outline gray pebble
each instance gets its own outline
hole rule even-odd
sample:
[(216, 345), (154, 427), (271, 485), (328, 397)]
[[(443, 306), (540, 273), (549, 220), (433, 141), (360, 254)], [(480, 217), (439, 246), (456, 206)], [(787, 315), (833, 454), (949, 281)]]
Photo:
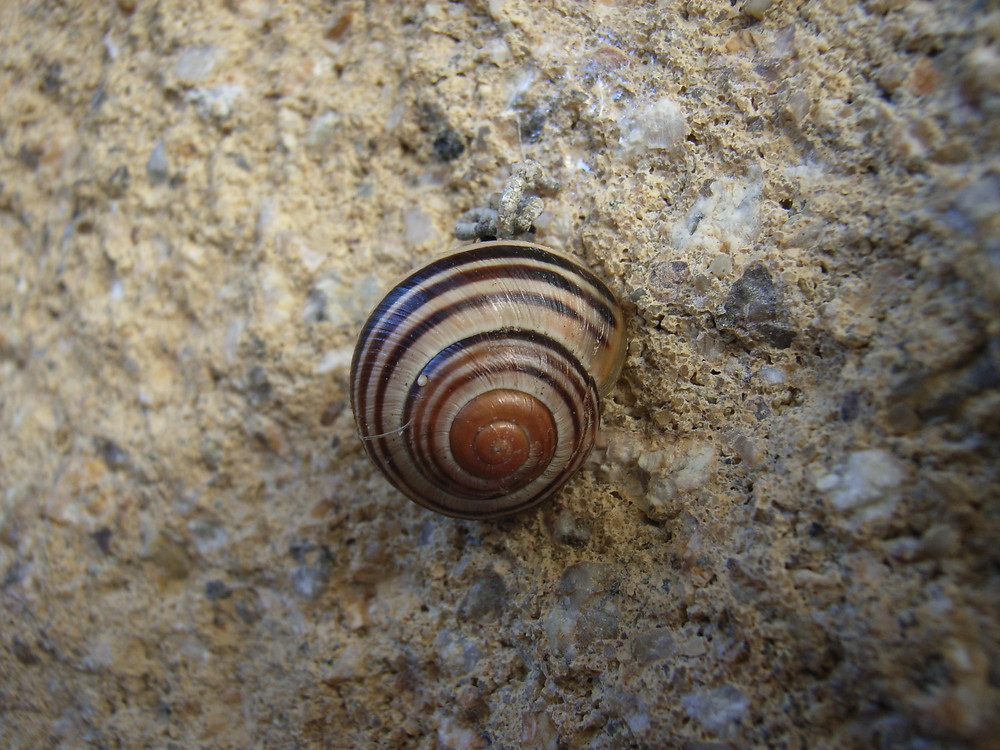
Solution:
[(291, 574), (291, 582), (294, 593), (301, 598), (307, 600), (316, 600), (323, 592), (330, 578), (332, 566), (332, 555), (326, 547), (310, 545), (294, 546), (290, 551), (293, 557), (299, 564), (293, 567)]
[(465, 596), (459, 608), (459, 613), (462, 619), (482, 620), (493, 619), (503, 612), (506, 606), (508, 592), (507, 587), (502, 577), (493, 570), (487, 570), (471, 586)]
[(770, 274), (763, 264), (757, 263), (748, 268), (740, 279), (733, 284), (724, 304), (724, 312), (716, 318), (720, 328), (729, 329), (740, 335), (765, 342), (779, 349), (788, 348), (797, 334), (786, 321), (788, 314)]
[(147, 172), (147, 177), (150, 185), (154, 186), (162, 184), (166, 182), (169, 176), (169, 166), (166, 154), (164, 142), (160, 139), (154, 147), (146, 166)]

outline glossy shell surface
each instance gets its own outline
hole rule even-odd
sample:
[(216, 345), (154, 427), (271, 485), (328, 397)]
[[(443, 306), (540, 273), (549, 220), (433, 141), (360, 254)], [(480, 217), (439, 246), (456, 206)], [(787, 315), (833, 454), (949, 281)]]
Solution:
[(370, 316), (361, 333), (351, 366), (351, 396), (358, 429), (367, 453), (394, 486), (416, 502), (439, 513), (466, 518), (493, 518), (519, 512), (554, 495), (585, 459), (592, 446), (600, 418), (599, 398), (612, 388), (620, 370), (626, 346), (621, 308), (612, 292), (593, 273), (560, 253), (526, 242), (496, 241), (473, 244), (425, 264), (392, 288)]

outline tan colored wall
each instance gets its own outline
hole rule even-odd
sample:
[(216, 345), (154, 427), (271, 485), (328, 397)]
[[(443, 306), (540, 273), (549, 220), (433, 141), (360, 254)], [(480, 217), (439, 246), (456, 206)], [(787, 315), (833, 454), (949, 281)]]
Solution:
[[(6, 747), (895, 748), (995, 747), (1000, 709), (998, 437), (1000, 405), (1000, 13), (994, 3), (885, 1), (751, 2), (750, 15), (736, 2), (341, 2), (3, 2), (0, 11), (0, 743)], [(504, 182), (511, 163), (529, 157), (562, 185), (537, 223), (537, 239), (581, 257), (628, 302), (630, 357), (605, 410), (602, 448), (551, 504), (513, 519), (482, 524), (438, 517), (406, 501), (372, 470), (355, 436), (346, 373), (358, 328), (383, 287), (414, 264), (451, 245), (452, 222)]]

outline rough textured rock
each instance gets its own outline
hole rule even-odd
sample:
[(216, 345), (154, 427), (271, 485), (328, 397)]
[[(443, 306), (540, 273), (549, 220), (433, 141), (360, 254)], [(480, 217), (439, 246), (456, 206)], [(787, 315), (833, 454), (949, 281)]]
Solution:
[[(1000, 729), (1000, 156), (1000, 12), (993, 3), (869, 1), (863, 2), (436, 2), (32, 2), (0, 2), (0, 744), (5, 747), (832, 748), (993, 748)], [(372, 470), (356, 438), (345, 388), (354, 338), (370, 306), (390, 280), (448, 246), (454, 220), (504, 185), (511, 163), (534, 159), (558, 185), (535, 224), (538, 240), (584, 259), (625, 299), (630, 319), (629, 361), (603, 413), (606, 433), (588, 466), (546, 507), (499, 523), (470, 523), (434, 516), (406, 501)]]

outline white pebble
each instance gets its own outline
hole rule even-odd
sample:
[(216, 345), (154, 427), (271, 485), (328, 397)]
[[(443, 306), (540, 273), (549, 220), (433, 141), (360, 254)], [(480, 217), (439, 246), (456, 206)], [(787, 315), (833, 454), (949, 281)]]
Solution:
[(414, 207), (407, 210), (404, 215), (405, 235), (405, 241), (410, 246), (417, 246), (434, 238), (436, 233), (430, 217), (418, 207)]
[(218, 61), (220, 54), (219, 48), (209, 45), (201, 45), (186, 48), (182, 51), (173, 69), (177, 77), (191, 83), (202, 81), (211, 75)]
[(663, 98), (638, 111), (632, 113), (622, 123), (621, 144), (626, 151), (636, 153), (657, 149), (671, 149), (680, 144), (689, 132), (686, 119), (679, 105), (669, 98)]
[(898, 488), (906, 476), (904, 465), (892, 453), (884, 449), (871, 449), (851, 453), (839, 469), (818, 478), (815, 485), (818, 490), (827, 494), (833, 506), (844, 513), (862, 512), (862, 516), (868, 519), (885, 517), (891, 514), (900, 498)]
[(758, 372), (759, 376), (764, 383), (768, 385), (779, 385), (785, 381), (785, 373), (779, 368), (768, 366), (762, 366)]
[(326, 151), (333, 142), (342, 119), (338, 113), (328, 109), (311, 123), (306, 141), (306, 145), (311, 149), (319, 151)]
[(226, 120), (232, 115), (237, 100), (245, 90), (243, 86), (236, 84), (225, 84), (209, 89), (196, 89), (189, 92), (186, 97), (187, 101), (194, 104), (200, 117), (204, 119)]

